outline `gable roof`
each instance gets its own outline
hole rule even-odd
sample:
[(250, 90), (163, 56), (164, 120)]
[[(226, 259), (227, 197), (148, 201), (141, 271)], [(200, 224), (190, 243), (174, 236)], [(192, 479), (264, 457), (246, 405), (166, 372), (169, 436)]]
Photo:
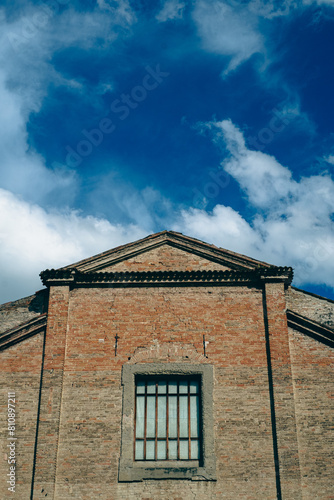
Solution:
[(0, 351), (4, 350), (10, 346), (28, 338), (41, 332), (45, 332), (46, 327), (47, 323), (47, 312), (38, 317), (24, 323), (23, 323), (16, 327), (8, 330), (0, 334)]
[(191, 253), (208, 260), (227, 267), (232, 270), (241, 271), (270, 268), (275, 267), (267, 263), (212, 245), (191, 237), (186, 236), (181, 233), (166, 230), (161, 232), (150, 235), (144, 238), (112, 249), (94, 256), (64, 267), (60, 270), (75, 269), (82, 272), (97, 272), (120, 262), (126, 260), (164, 245), (168, 245), (186, 252)]
[(0, 305), (0, 334), (17, 327), (35, 318), (38, 318), (43, 313), (47, 312), (48, 306), (48, 289), (42, 289), (34, 294), (17, 300), (5, 303)]
[(306, 335), (311, 337), (331, 347), (334, 347), (334, 330), (331, 328), (309, 318), (308, 318), (288, 309), (287, 312), (287, 318), (288, 326), (291, 328), (299, 331)]

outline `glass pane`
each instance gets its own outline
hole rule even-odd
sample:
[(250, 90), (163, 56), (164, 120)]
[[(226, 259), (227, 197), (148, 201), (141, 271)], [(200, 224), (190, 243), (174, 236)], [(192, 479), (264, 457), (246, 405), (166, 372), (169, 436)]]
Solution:
[(168, 400), (169, 410), (169, 431), (168, 436), (171, 438), (177, 438), (177, 396), (169, 396)]
[(188, 437), (188, 396), (180, 396), (179, 399), (179, 419), (180, 417), (179, 424), (179, 433), (180, 437)]
[(180, 381), (179, 386), (179, 392), (182, 393), (188, 393), (188, 382), (186, 381)]
[(198, 393), (198, 385), (199, 385), (197, 381), (190, 381), (190, 393)]
[(144, 438), (144, 411), (145, 397), (143, 396), (137, 396), (136, 401), (136, 437), (143, 438)]
[(160, 437), (166, 437), (167, 416), (166, 411), (166, 396), (159, 396), (158, 399), (158, 427), (157, 436)]
[(157, 459), (160, 460), (165, 460), (166, 458), (166, 441), (158, 441), (157, 444)]
[(190, 425), (191, 433), (191, 437), (198, 437), (199, 435), (199, 400), (198, 396), (191, 396), (190, 399), (190, 415), (191, 421)]
[(149, 437), (155, 437), (155, 406), (156, 400), (155, 396), (147, 396), (147, 423), (146, 436)]
[(136, 441), (135, 446), (135, 459), (138, 460), (143, 460), (144, 458), (144, 441)]
[(184, 460), (188, 459), (189, 451), (189, 444), (187, 439), (186, 441), (180, 440), (180, 444), (179, 442), (180, 448), (180, 459)]
[(177, 382), (173, 381), (170, 381), (168, 385), (168, 389), (169, 393), (171, 393), (176, 394), (177, 392)]
[(150, 381), (149, 381), (147, 383), (147, 393), (150, 394), (155, 394), (156, 390), (156, 382)]
[(155, 441), (146, 441), (146, 460), (154, 460), (155, 458)]
[(199, 459), (199, 444), (197, 440), (195, 441), (191, 441), (191, 459)]
[(176, 460), (177, 458), (177, 441), (170, 441), (170, 439), (168, 443), (169, 451), (169, 457), (167, 457), (171, 460)]
[(167, 389), (167, 383), (165, 382), (159, 382), (158, 385), (158, 393), (166, 393)]
[(138, 382), (137, 383), (137, 394), (144, 394), (145, 392), (145, 383), (144, 381), (140, 381)]

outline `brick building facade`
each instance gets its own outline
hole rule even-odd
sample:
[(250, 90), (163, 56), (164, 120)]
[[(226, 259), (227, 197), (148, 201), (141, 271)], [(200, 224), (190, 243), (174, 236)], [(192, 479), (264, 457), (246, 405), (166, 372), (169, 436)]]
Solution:
[[(266, 500), (333, 499), (333, 386), (334, 302), (292, 287), (292, 268), (270, 265), (173, 232), (164, 231), (66, 267), (41, 273), (44, 289), (30, 297), (0, 306), (1, 390), (1, 426), (0, 497), (26, 499), (184, 499), (262, 499)], [(7, 428), (7, 391), (15, 391), (16, 428), (15, 433), (15, 494), (8, 491), (10, 449)]]

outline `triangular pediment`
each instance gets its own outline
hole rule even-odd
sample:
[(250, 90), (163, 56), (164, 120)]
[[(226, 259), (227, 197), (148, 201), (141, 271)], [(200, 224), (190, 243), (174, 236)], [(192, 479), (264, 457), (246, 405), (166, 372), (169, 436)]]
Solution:
[(124, 272), (168, 271), (172, 270), (177, 271), (217, 271), (225, 271), (229, 270), (242, 271), (272, 267), (268, 264), (206, 243), (173, 231), (163, 231), (134, 242), (120, 246), (92, 257), (67, 266), (61, 269), (76, 269), (82, 273), (111, 272)]

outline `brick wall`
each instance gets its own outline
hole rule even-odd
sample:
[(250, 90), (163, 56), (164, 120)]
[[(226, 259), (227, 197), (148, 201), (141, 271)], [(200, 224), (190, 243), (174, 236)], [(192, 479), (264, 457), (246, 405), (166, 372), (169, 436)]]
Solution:
[[(106, 499), (161, 498), (223, 498), (276, 499), (276, 493), (264, 325), (261, 290), (244, 287), (157, 288), (117, 288), (74, 289), (70, 294), (68, 312), (68, 324), (62, 389), (56, 476), (55, 498), (102, 498)], [(156, 347), (175, 344), (191, 345), (201, 358), (203, 351), (203, 333), (207, 342), (207, 361), (214, 365), (215, 386), (214, 395), (215, 437), (218, 481), (211, 483), (169, 480), (157, 483), (151, 482), (121, 484), (117, 482), (118, 466), (121, 438), (122, 391), (121, 386), (121, 367), (140, 351), (158, 352), (161, 362), (161, 350)], [(41, 481), (35, 491), (35, 498), (53, 497), (52, 489), (44, 488)], [(164, 361), (190, 362), (180, 347), (177, 355), (164, 357)], [(52, 422), (57, 419), (57, 405), (54, 400), (55, 412), (48, 415), (52, 435), (54, 429)], [(119, 338), (117, 356), (114, 351), (116, 332)], [(143, 360), (156, 360), (148, 355)], [(49, 430), (44, 426), (44, 435)]]
[[(30, 498), (35, 440), (41, 369), (43, 342), (43, 334), (38, 334), (21, 343), (10, 347), (1, 353), (0, 390), (0, 411), (1, 439), (0, 443), (1, 449), (0, 472), (0, 499), (13, 498), (25, 500)], [(8, 484), (6, 483), (9, 466), (7, 462), (8, 447), (7, 414), (8, 390), (15, 391), (16, 421), (16, 456), (17, 460), (16, 467), (16, 491), (12, 494), (7, 490)]]
[(168, 245), (164, 245), (125, 260), (111, 266), (103, 269), (103, 272), (108, 271), (113, 271), (117, 272), (122, 271), (152, 271), (171, 270), (169, 269), (186, 271), (199, 270), (225, 270), (229, 268), (203, 258)]
[[(300, 314), (331, 324), (334, 304), (292, 288), (285, 294), (283, 283), (268, 283), (264, 289), (248, 286), (196, 286), (98, 287), (70, 289), (66, 286), (51, 287), (50, 292), (41, 398), (41, 408), (36, 461), (34, 499), (103, 499), (108, 500), (147, 499), (226, 499), (277, 500), (276, 471), (280, 473), (280, 487), (283, 500), (331, 498), (330, 442), (328, 433), (331, 383), (329, 372), (332, 360), (329, 348), (296, 332), (288, 331), (285, 312), (287, 307)], [(217, 481), (191, 481), (177, 480), (118, 483), (118, 472), (121, 444), (122, 398), (121, 372), (123, 364), (150, 363), (208, 363), (214, 366), (214, 426)], [(1, 353), (4, 360), (2, 403), (7, 403), (7, 385), (18, 391), (18, 435), (20, 439), (17, 498), (29, 500), (43, 343), (42, 335), (37, 335)], [(220, 265), (172, 247), (165, 245), (104, 269), (114, 271), (226, 269)], [(14, 307), (8, 317), (8, 305), (1, 311), (12, 321), (18, 321), (23, 308), (26, 313), (41, 314), (26, 301)], [(206, 341), (206, 359), (203, 352), (203, 334)], [(115, 357), (115, 335), (119, 338)], [(7, 464), (3, 459), (1, 473)], [(7, 415), (2, 407), (1, 418)], [(15, 320), (14, 308), (19, 312)]]
[(303, 499), (308, 500), (318, 499), (329, 500), (334, 498), (333, 480), (334, 474), (334, 438), (333, 434), (334, 396), (333, 388), (334, 368), (334, 356), (333, 349), (296, 331), (289, 329), (290, 346), (296, 414), (298, 442), (302, 484)]

